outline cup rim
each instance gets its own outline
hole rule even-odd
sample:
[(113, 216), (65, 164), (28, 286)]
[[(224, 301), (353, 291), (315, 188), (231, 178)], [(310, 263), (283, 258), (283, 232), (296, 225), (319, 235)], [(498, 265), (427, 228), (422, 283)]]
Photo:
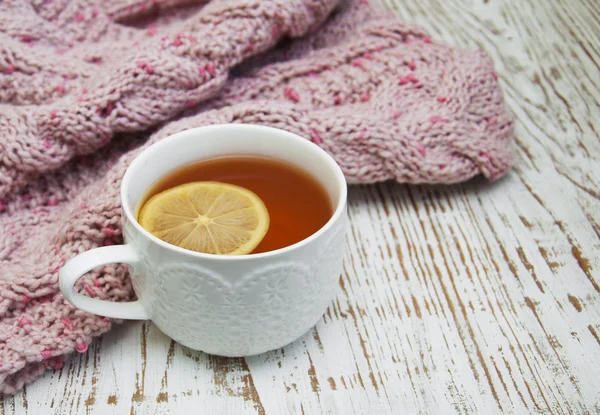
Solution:
[[(291, 132), (273, 127), (254, 124), (239, 124), (225, 123), (205, 126), (195, 127), (172, 134), (151, 145), (136, 156), (127, 169), (122, 180), (120, 192), (123, 213), (138, 232), (165, 249), (196, 258), (210, 260), (223, 261), (258, 260), (281, 255), (297, 249), (310, 243), (326, 232), (338, 221), (345, 211), (347, 202), (347, 183), (344, 175), (339, 165), (327, 152), (309, 140)], [(236, 255), (224, 255), (210, 254), (193, 251), (170, 244), (153, 235), (141, 226), (133, 214), (133, 211), (126, 196), (126, 192), (130, 178), (138, 165), (142, 163), (144, 159), (154, 154), (162, 152), (181, 136), (193, 134), (200, 130), (204, 132), (225, 128), (234, 133), (238, 130), (246, 130), (250, 129), (274, 132), (303, 146), (310, 147), (326, 163), (332, 168), (340, 192), (338, 200), (333, 213), (327, 222), (317, 231), (306, 238), (291, 245), (271, 251), (254, 254)]]

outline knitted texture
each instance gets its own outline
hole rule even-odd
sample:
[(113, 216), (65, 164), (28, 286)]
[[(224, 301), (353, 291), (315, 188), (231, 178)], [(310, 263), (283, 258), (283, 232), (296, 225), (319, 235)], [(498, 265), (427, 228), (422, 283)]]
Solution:
[[(198, 126), (222, 123), (254, 123), (286, 129), (313, 141), (334, 156), (351, 183), (369, 183), (391, 179), (408, 183), (455, 183), (481, 174), (492, 180), (504, 175), (512, 161), (512, 118), (504, 109), (503, 97), (491, 61), (483, 52), (458, 49), (432, 41), (423, 29), (396, 20), (376, 10), (365, 1), (319, 0), (216, 0), (212, 1), (168, 0), (64, 0), (44, 1), (6, 0), (0, 4), (0, 393), (13, 393), (48, 369), (61, 369), (65, 356), (74, 351), (85, 352), (92, 338), (106, 332), (114, 321), (75, 309), (65, 301), (58, 288), (58, 270), (70, 258), (94, 247), (121, 243), (119, 182), (132, 159), (149, 145), (173, 133)], [(76, 289), (83, 294), (108, 301), (129, 301), (135, 297), (125, 267), (111, 264), (95, 270), (79, 280)]]

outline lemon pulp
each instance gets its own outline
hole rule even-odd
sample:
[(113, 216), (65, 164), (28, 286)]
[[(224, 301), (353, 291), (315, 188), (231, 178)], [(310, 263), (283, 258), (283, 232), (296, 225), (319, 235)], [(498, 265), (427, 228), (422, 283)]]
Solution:
[(138, 221), (147, 231), (164, 241), (182, 248), (204, 253), (226, 255), (241, 255), (251, 253), (263, 239), (269, 227), (269, 214), (262, 200), (254, 192), (239, 186), (217, 182), (192, 182), (168, 189), (153, 196), (144, 204), (139, 214)]

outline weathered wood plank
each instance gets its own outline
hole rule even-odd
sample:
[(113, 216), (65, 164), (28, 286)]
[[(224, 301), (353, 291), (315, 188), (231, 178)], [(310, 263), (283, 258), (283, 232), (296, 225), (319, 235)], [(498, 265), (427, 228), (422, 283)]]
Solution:
[(47, 408), (57, 413), (249, 413), (421, 413), (425, 414), (522, 413), (600, 413), (600, 272), (600, 143), (596, 122), (600, 117), (600, 7), (597, 2), (563, 2), (555, 0), (500, 2), (484, 0), (388, 0), (383, 2), (405, 19), (419, 23), (445, 42), (486, 50), (494, 59), (509, 105), (517, 118), (517, 166), (505, 179), (491, 185), (479, 179), (457, 186), (407, 186), (388, 184), (351, 188), (349, 209), (352, 225), (339, 295), (319, 324), (299, 340), (281, 350), (245, 359), (223, 359), (191, 351), (171, 341), (150, 323), (125, 323), (94, 343), (86, 354), (74, 356), (60, 372), (49, 373), (14, 397), (2, 399), (0, 414), (40, 413)]

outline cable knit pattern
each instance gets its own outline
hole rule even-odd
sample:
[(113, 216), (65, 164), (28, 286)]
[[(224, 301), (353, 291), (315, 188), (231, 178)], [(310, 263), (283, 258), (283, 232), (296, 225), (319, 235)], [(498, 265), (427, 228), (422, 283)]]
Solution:
[[(317, 0), (112, 0), (108, 1), (64, 0), (42, 1), (6, 0), (0, 4), (0, 393), (13, 393), (48, 369), (60, 369), (67, 354), (86, 351), (91, 339), (109, 330), (112, 321), (73, 308), (60, 294), (57, 283), (60, 266), (79, 253), (98, 246), (121, 243), (119, 187), (124, 171), (137, 154), (155, 141), (187, 128), (218, 123), (255, 123), (281, 128), (308, 138), (333, 155), (351, 183), (369, 183), (391, 179), (408, 183), (455, 183), (481, 174), (493, 181), (503, 175), (512, 163), (513, 118), (506, 110), (491, 60), (483, 52), (458, 49), (432, 41), (423, 29), (396, 20), (370, 6), (367, 1)], [(112, 301), (129, 301), (134, 295), (124, 266), (112, 265), (97, 269), (78, 281), (77, 289), (86, 295)]]

